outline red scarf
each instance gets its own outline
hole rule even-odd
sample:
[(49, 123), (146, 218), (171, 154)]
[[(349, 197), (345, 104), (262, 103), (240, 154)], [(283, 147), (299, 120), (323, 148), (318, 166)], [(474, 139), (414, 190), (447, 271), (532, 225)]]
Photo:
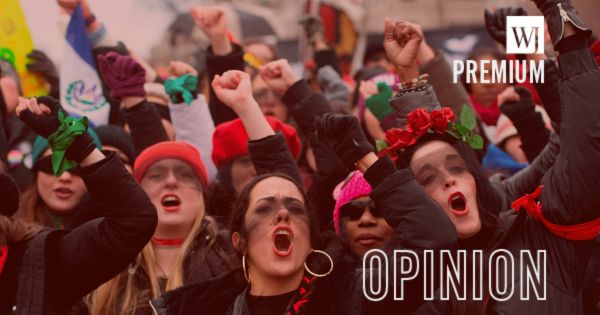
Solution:
[(517, 213), (521, 208), (524, 208), (528, 215), (542, 222), (547, 229), (554, 234), (563, 238), (576, 241), (585, 240), (592, 240), (596, 238), (600, 232), (600, 218), (595, 220), (574, 225), (564, 226), (555, 224), (547, 220), (543, 215), (540, 203), (536, 201), (537, 198), (542, 191), (543, 185), (541, 185), (531, 194), (527, 194), (511, 204)]
[(297, 294), (291, 308), (286, 315), (297, 315), (305, 313), (305, 308), (311, 297), (314, 290), (317, 278), (313, 276), (304, 275), (301, 284), (299, 288), (299, 294)]
[(496, 102), (488, 106), (485, 106), (477, 102), (473, 97), (474, 96), (469, 95), (472, 104), (474, 108), (479, 115), (479, 116), (484, 123), (489, 126), (495, 126), (499, 117), (501, 112)]
[(4, 245), (0, 250), (0, 274), (1, 276), (4, 267), (7, 260), (8, 252), (8, 245)]
[(151, 241), (154, 245), (165, 246), (178, 246), (182, 245), (185, 240), (184, 238), (178, 239), (161, 239), (154, 237), (152, 237)]

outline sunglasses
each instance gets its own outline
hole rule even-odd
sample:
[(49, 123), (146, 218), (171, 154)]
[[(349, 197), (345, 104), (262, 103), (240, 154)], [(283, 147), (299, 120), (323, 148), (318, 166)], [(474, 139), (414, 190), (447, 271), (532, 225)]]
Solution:
[(371, 213), (374, 217), (381, 218), (384, 216), (375, 206), (374, 202), (371, 200), (354, 200), (350, 202), (343, 205), (340, 209), (340, 218), (346, 218), (351, 221), (355, 221), (360, 219), (367, 207)]
[[(52, 156), (50, 155), (41, 158), (37, 160), (35, 164), (33, 165), (32, 170), (35, 174), (39, 171), (43, 172), (47, 174), (54, 174), (52, 163)], [(80, 172), (78, 167), (69, 170), (67, 171), (74, 175), (80, 176)], [(127, 165), (131, 166), (131, 162), (128, 161), (119, 156), (117, 157), (126, 165)]]
[[(35, 174), (39, 171), (43, 172), (44, 173), (53, 175), (54, 173), (52, 163), (52, 157), (51, 155), (40, 158), (40, 159), (33, 165), (32, 170)], [(78, 167), (67, 170), (72, 174), (75, 175), (80, 176), (80, 173)]]

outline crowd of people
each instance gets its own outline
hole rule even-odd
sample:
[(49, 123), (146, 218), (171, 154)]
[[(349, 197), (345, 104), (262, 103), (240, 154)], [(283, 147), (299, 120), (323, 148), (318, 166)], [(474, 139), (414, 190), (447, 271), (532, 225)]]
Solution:
[[(82, 8), (104, 94), (111, 107), (109, 125), (92, 126), (86, 117), (72, 116), (60, 101), (59, 77), (51, 60), (42, 51), (32, 51), (29, 69), (45, 78), (51, 95), (32, 98), (21, 98), (18, 79), (0, 72), (0, 314), (274, 314), (600, 314), (600, 292), (596, 238), (600, 230), (600, 94), (594, 87), (600, 86), (600, 43), (567, 0), (533, 0), (546, 19), (550, 44), (558, 53), (557, 60), (542, 54), (505, 56), (498, 47), (506, 43), (506, 16), (528, 14), (522, 8), (508, 7), (482, 12), (488, 32), (500, 45), (473, 48), (471, 60), (543, 59), (546, 81), (534, 84), (452, 83), (452, 70), (443, 53), (429, 47), (419, 24), (385, 19), (383, 45), (365, 58), (364, 65), (353, 77), (342, 71), (334, 49), (326, 42), (319, 18), (304, 19), (305, 36), (313, 51), (314, 64), (300, 77), (269, 43), (239, 42), (227, 31), (227, 13), (217, 6), (192, 7), (191, 16), (210, 42), (203, 70), (174, 59), (164, 79), (124, 44), (115, 42), (84, 0), (56, 0), (66, 13)], [(547, 254), (546, 300), (524, 300), (517, 294), (501, 301), (490, 297), (491, 285), (517, 286), (527, 278), (499, 284), (493, 275), (483, 275), (482, 299), (423, 299), (424, 281), (421, 273), (405, 285), (401, 301), (390, 294), (377, 302), (365, 296), (363, 280), (387, 278), (392, 282), (404, 259), (376, 270), (362, 269), (364, 255), (375, 248), (387, 254), (402, 248), (416, 253), (467, 250), (469, 265), (486, 264), (492, 251), (544, 250)], [(475, 250), (484, 252), (481, 261), (470, 257)]]

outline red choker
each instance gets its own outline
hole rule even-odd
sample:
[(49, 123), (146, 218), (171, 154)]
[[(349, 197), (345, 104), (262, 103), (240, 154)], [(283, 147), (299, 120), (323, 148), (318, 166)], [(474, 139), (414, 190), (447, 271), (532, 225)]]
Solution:
[(8, 251), (8, 247), (9, 246), (5, 245), (0, 249), (0, 274), (2, 274), (2, 271), (7, 260)]
[(163, 246), (178, 246), (182, 245), (185, 240), (184, 238), (180, 239), (161, 239), (154, 237), (152, 237), (151, 241), (154, 245)]

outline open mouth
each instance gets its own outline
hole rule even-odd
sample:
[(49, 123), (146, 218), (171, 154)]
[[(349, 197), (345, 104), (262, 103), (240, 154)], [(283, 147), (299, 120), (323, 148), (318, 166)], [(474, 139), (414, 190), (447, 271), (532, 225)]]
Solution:
[(175, 211), (179, 210), (181, 203), (181, 202), (178, 196), (170, 194), (164, 196), (161, 200), (161, 204), (166, 211)]
[(292, 239), (293, 235), (290, 229), (286, 227), (280, 227), (275, 230), (273, 234), (273, 249), (276, 255), (283, 257), (287, 256), (291, 253), (292, 245)]
[(54, 191), (57, 197), (61, 199), (66, 199), (72, 196), (74, 192), (73, 191), (69, 189), (64, 187), (61, 187), (54, 190)]
[(466, 199), (464, 195), (460, 192), (455, 192), (450, 195), (448, 200), (450, 207), (451, 210), (454, 215), (459, 216), (465, 215), (467, 214), (469, 210), (467, 207)]

